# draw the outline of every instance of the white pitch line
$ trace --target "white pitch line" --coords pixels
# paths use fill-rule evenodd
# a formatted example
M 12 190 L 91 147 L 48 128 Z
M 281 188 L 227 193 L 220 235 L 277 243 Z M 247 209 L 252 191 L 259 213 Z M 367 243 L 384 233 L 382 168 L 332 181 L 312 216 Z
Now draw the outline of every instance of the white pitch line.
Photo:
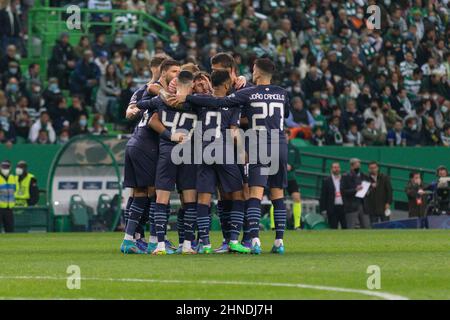
M 309 289 L 316 290 L 352 293 L 381 298 L 387 300 L 410 300 L 407 297 L 379 291 L 365 290 L 327 286 L 315 285 L 310 285 L 298 283 L 281 283 L 259 282 L 233 281 L 200 280 L 199 281 L 185 280 L 172 280 L 150 279 L 128 278 L 107 278 L 87 277 L 80 280 L 89 281 L 123 282 L 157 283 L 186 284 L 219 285 L 258 286 L 281 287 L 285 287 Z M 64 277 L 43 276 L 0 276 L 0 280 L 68 280 Z

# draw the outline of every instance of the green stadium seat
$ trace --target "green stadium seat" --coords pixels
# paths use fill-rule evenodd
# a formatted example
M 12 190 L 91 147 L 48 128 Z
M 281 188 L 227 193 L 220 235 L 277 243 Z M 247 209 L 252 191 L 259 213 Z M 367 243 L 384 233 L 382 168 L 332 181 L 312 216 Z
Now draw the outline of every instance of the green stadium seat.
M 89 227 L 89 219 L 88 208 L 81 196 L 77 194 L 71 196 L 69 207 L 69 213 L 71 217 L 72 227 L 72 231 L 87 231 Z
M 99 197 L 97 205 L 97 219 L 101 220 L 105 220 L 110 212 L 111 208 L 111 200 L 112 200 L 110 196 L 106 194 L 101 194 Z
M 305 229 L 310 230 L 318 230 L 329 229 L 329 227 L 325 220 L 325 219 L 322 215 L 315 213 L 309 213 L 303 216 L 302 217 L 302 225 L 303 223 Z

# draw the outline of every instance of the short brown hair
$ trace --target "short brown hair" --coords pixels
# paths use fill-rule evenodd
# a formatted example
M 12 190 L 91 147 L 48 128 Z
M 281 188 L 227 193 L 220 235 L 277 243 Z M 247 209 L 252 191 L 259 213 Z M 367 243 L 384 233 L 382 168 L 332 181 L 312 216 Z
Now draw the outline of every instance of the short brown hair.
M 200 68 L 195 64 L 191 62 L 189 63 L 184 64 L 181 66 L 181 70 L 186 71 L 188 71 L 194 74 L 200 71 Z
M 167 59 L 163 61 L 160 67 L 160 70 L 161 72 L 166 71 L 170 68 L 174 66 L 176 66 L 180 67 L 181 65 L 181 63 L 175 60 L 171 59 Z
M 224 68 L 231 68 L 229 69 L 235 68 L 235 62 L 234 57 L 227 53 L 219 53 L 217 54 L 211 58 L 211 65 L 218 64 L 219 64 Z
M 158 54 L 153 57 L 150 62 L 150 68 L 160 67 L 162 64 L 167 58 L 167 56 L 160 54 Z

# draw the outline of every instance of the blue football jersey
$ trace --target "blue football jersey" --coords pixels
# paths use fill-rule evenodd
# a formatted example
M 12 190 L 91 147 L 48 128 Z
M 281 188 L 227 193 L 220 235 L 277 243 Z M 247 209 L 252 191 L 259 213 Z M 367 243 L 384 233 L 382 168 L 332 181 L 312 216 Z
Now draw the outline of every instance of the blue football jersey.
M 287 91 L 279 86 L 271 85 L 258 85 L 242 89 L 237 91 L 224 98 L 220 98 L 208 96 L 198 96 L 188 95 L 186 101 L 200 106 L 211 108 L 224 108 L 241 107 L 249 122 L 249 129 L 256 130 L 259 134 L 261 131 L 266 132 L 270 130 L 278 130 L 280 143 L 286 143 L 284 131 L 284 119 L 289 115 L 289 99 Z M 268 142 L 270 142 L 270 135 L 268 135 Z

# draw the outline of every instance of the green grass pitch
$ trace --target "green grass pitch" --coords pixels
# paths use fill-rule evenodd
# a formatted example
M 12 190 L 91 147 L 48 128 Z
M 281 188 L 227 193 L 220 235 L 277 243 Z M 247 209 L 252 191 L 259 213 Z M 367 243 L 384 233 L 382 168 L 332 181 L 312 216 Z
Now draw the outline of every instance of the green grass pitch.
M 284 256 L 269 254 L 273 236 L 272 232 L 262 232 L 263 254 L 259 256 L 230 254 L 216 255 L 178 256 L 124 255 L 119 252 L 122 233 L 0 234 L 0 298 L 5 299 L 238 299 L 384 299 L 390 294 L 411 299 L 450 299 L 450 232 L 445 230 L 387 230 L 351 231 L 289 231 L 286 235 L 285 245 L 287 251 Z M 67 269 L 68 265 L 79 265 L 81 272 L 81 288 L 77 290 L 67 290 Z M 381 271 L 381 290 L 369 290 L 366 283 L 369 276 L 367 269 L 369 265 L 378 265 Z M 215 231 L 212 235 L 213 244 L 218 245 L 221 240 L 221 234 Z M 170 231 L 169 236 L 175 240 L 177 235 Z M 370 294 L 382 292 L 382 297 Z M 340 289 L 355 289 L 348 292 Z

